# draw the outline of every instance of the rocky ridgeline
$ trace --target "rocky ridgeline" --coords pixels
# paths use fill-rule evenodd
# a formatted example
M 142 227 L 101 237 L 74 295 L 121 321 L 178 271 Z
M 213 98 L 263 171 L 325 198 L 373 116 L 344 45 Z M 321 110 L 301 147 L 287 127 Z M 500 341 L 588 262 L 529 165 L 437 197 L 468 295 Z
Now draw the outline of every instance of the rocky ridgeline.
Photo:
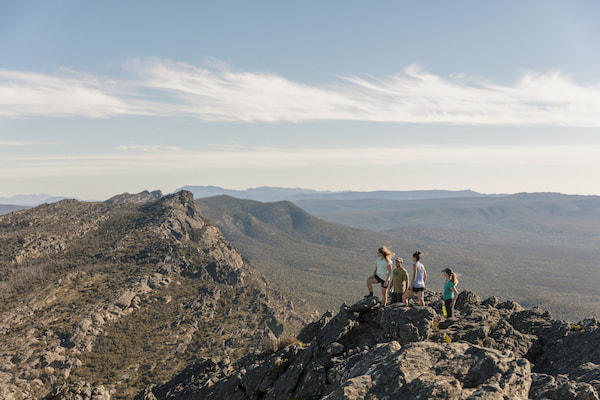
M 343 305 L 335 317 L 330 311 L 303 329 L 298 336 L 298 342 L 271 354 L 251 354 L 234 363 L 218 358 L 203 358 L 164 385 L 147 387 L 135 400 L 176 399 L 349 399 L 518 399 L 587 400 L 598 399 L 600 384 L 600 320 L 589 319 L 573 325 L 552 319 L 549 313 L 538 308 L 524 309 L 512 301 L 500 302 L 494 297 L 482 301 L 475 293 L 463 291 L 457 300 L 458 317 L 448 319 L 439 314 L 442 302 L 439 294 L 428 292 L 426 296 L 427 307 L 392 305 L 383 308 L 376 298 L 365 299 L 351 306 Z
M 273 340 L 282 335 L 287 326 L 297 329 L 303 324 L 287 300 L 270 288 L 261 274 L 247 264 L 216 227 L 200 215 L 189 192 L 181 192 L 154 200 L 160 193 L 153 192 L 134 195 L 121 195 L 106 203 L 88 203 L 68 200 L 0 217 L 0 293 L 3 299 L 0 315 L 0 399 L 131 399 L 143 385 L 142 381 L 152 375 L 160 382 L 171 376 L 195 353 L 237 358 L 237 353 L 259 349 L 265 339 Z

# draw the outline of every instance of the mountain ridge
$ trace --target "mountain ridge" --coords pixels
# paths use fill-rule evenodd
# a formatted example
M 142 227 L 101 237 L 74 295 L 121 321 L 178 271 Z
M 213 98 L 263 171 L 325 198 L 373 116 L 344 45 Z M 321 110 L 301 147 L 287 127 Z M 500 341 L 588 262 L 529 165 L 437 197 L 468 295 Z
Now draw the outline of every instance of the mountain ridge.
M 245 352 L 261 349 L 266 341 L 272 341 L 303 325 L 303 320 L 295 313 L 292 303 L 270 286 L 262 274 L 249 265 L 214 225 L 200 214 L 190 192 L 181 192 L 139 204 L 137 195 L 119 203 L 85 202 L 66 200 L 0 216 L 0 325 L 4 340 L 0 344 L 0 399 L 41 398 L 53 388 L 66 393 L 75 388 L 93 388 L 114 399 L 131 399 L 144 384 L 163 381 L 182 368 L 195 357 L 203 354 L 236 358 Z
M 497 195 L 485 195 L 469 190 L 449 191 L 451 190 L 426 190 L 404 191 L 381 190 L 377 191 L 319 191 L 311 189 L 268 187 L 251 188 L 244 190 L 225 189 L 220 187 L 212 186 L 185 186 L 176 190 L 186 190 L 192 192 L 195 199 L 226 195 L 242 199 L 254 200 L 263 202 L 292 201 L 296 201 L 308 199 L 330 199 L 334 200 L 379 199 L 409 200 L 435 198 L 473 197 L 492 196 Z

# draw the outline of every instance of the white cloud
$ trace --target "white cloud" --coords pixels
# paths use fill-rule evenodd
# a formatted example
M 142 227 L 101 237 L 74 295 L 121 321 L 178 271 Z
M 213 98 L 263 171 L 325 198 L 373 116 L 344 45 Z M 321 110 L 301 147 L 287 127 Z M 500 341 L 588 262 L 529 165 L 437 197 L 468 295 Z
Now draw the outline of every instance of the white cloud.
M 169 117 L 191 117 L 209 121 L 231 121 L 254 122 L 341 120 L 480 125 L 510 125 L 519 126 L 548 125 L 590 127 L 600 126 L 600 85 L 583 85 L 560 73 L 541 74 L 530 72 L 513 85 L 499 85 L 485 81 L 468 83 L 464 75 L 458 74 L 448 78 L 429 73 L 414 64 L 392 77 L 366 77 L 348 76 L 338 77 L 329 85 L 310 85 L 290 80 L 276 74 L 233 71 L 222 63 L 211 69 L 160 59 L 131 60 L 128 67 L 135 77 L 127 81 L 105 81 L 72 72 L 66 77 L 0 70 L 0 117 L 14 118 L 28 115 L 106 117 L 125 114 L 149 115 Z
M 81 74 L 69 74 L 69 76 L 56 76 L 0 69 L 0 117 L 16 118 L 31 116 L 50 116 L 54 117 L 79 116 L 97 118 L 125 114 L 142 113 L 141 109 L 128 99 L 122 98 L 109 94 L 106 85 L 93 78 L 81 76 Z

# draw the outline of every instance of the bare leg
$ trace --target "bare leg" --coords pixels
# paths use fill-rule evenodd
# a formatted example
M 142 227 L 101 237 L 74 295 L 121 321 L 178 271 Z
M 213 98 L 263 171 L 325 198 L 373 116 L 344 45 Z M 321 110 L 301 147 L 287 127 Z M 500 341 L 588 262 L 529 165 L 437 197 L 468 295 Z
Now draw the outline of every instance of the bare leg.
M 387 296 L 388 288 L 386 287 L 382 287 L 382 304 L 385 308 L 385 306 L 387 302 Z
M 367 283 L 367 287 L 370 293 L 371 292 L 372 294 L 373 290 L 373 284 L 377 283 L 377 281 L 374 276 L 372 276 L 368 278 L 366 282 Z
M 421 306 L 425 306 L 424 301 L 424 292 L 422 291 L 418 292 L 417 291 L 417 296 L 419 301 L 419 305 Z
M 413 293 L 412 289 L 408 289 L 403 295 L 403 296 L 402 300 L 404 304 L 408 306 L 408 299 L 412 296 L 414 292 Z

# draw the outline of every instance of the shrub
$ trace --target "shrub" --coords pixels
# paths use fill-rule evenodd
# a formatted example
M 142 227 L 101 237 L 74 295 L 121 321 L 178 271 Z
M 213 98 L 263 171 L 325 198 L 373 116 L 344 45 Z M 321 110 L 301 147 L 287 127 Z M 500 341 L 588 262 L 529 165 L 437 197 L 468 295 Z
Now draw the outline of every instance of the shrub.
M 282 359 L 278 359 L 275 363 L 275 365 L 272 371 L 273 376 L 276 378 L 282 375 L 287 369 L 291 364 L 292 361 L 286 358 Z

